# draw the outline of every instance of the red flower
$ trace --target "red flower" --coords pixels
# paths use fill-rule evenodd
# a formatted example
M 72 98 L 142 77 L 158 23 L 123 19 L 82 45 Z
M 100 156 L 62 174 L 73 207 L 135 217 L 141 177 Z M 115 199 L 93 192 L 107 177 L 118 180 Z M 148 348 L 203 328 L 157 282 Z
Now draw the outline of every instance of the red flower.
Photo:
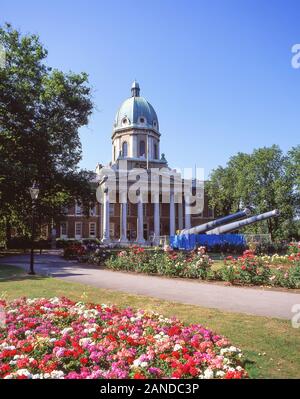
M 191 367 L 190 370 L 190 374 L 194 377 L 199 374 L 198 370 L 194 367 Z
M 139 373 L 135 373 L 133 378 L 136 379 L 145 379 L 145 376 L 143 374 Z
M 179 335 L 181 333 L 181 329 L 177 326 L 174 326 L 170 328 L 168 332 L 169 337 L 170 336 Z
M 29 345 L 25 346 L 22 348 L 22 352 L 27 353 L 31 352 L 31 350 L 32 352 L 34 348 L 33 347 L 30 343 Z
M 11 369 L 10 365 L 8 364 L 3 364 L 0 368 L 0 372 L 1 374 L 8 373 Z
M 89 361 L 87 357 L 84 357 L 80 359 L 80 363 L 83 365 L 86 365 L 88 362 Z
M 175 370 L 172 374 L 172 377 L 175 378 L 181 378 L 183 373 L 181 369 L 179 369 Z
M 115 342 L 117 340 L 116 337 L 111 334 L 108 334 L 107 337 L 109 340 Z
M 241 379 L 243 375 L 243 373 L 238 371 L 227 371 L 226 376 L 225 374 L 225 379 Z
M 172 354 L 172 356 L 176 358 L 177 359 L 179 359 L 180 355 L 181 354 L 177 351 L 173 351 Z

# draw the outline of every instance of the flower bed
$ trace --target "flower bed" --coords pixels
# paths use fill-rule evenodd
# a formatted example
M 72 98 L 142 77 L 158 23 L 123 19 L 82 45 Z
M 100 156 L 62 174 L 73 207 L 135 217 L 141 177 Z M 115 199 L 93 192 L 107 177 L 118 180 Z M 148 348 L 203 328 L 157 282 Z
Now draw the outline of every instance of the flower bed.
M 107 259 L 105 263 L 106 267 L 115 270 L 121 270 L 139 272 L 162 275 L 173 277 L 191 278 L 207 280 L 216 280 L 229 282 L 233 284 L 252 285 L 260 285 L 290 288 L 300 288 L 300 252 L 294 252 L 284 256 L 275 255 L 271 256 L 256 256 L 253 251 L 248 250 L 243 253 L 243 255 L 237 258 L 230 256 L 225 259 L 223 265 L 218 269 L 212 268 L 213 262 L 205 252 L 205 248 L 201 247 L 196 251 L 188 252 L 178 251 L 174 251 L 169 248 L 165 251 L 147 251 L 142 248 L 133 247 L 129 250 L 125 250 L 113 255 Z
M 110 257 L 105 263 L 108 268 L 116 270 L 121 270 L 141 272 L 169 276 L 173 276 L 189 278 L 196 278 L 205 279 L 214 277 L 214 273 L 211 269 L 212 261 L 206 253 L 204 247 L 199 247 L 197 251 L 190 252 L 174 251 L 168 248 L 164 251 L 160 250 L 148 251 L 142 248 L 136 247 L 132 247 L 130 250 L 122 251 L 117 254 Z
M 299 253 L 290 255 L 281 256 L 277 255 L 269 256 L 257 256 L 253 254 L 255 253 L 247 249 L 242 256 L 236 259 L 231 256 L 227 257 L 224 262 L 224 266 L 219 270 L 219 274 L 222 280 L 234 283 L 276 286 L 290 288 L 300 288 L 300 260 Z
M 65 298 L 37 299 L 27 299 L 23 298 L 10 303 L 0 302 L 6 314 L 6 328 L 0 328 L 0 378 L 11 379 L 58 379 L 140 378 L 162 378 L 166 377 L 179 378 L 246 378 L 247 374 L 242 366 L 242 353 L 225 338 L 215 334 L 200 325 L 184 326 L 180 321 L 167 319 L 157 313 L 142 311 L 135 312 L 129 308 L 122 309 L 112 306 L 75 303 Z

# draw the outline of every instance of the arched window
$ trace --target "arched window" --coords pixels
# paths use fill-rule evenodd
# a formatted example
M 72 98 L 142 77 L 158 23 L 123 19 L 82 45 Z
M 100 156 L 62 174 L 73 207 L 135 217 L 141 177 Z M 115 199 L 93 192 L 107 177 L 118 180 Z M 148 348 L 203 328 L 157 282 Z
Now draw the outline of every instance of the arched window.
M 158 148 L 156 143 L 154 143 L 154 159 L 158 159 Z
M 127 157 L 128 153 L 128 146 L 126 141 L 125 140 L 122 144 L 122 155 L 123 157 Z
M 143 141 L 140 141 L 139 148 L 140 152 L 139 150 L 139 155 L 141 156 L 145 155 L 145 141 L 141 140 Z

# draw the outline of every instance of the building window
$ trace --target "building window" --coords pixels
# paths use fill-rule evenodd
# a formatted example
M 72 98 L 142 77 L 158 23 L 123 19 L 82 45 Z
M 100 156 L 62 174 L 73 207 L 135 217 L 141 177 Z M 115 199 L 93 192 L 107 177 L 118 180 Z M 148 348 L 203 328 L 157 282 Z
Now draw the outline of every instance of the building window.
M 90 216 L 96 216 L 96 205 L 94 205 L 90 207 Z
M 156 143 L 154 143 L 154 159 L 158 159 L 158 148 Z
M 75 222 L 75 239 L 81 239 L 82 237 L 82 222 Z
M 125 117 L 122 121 L 122 125 L 127 125 L 128 123 L 128 119 L 126 118 Z
M 65 215 L 69 214 L 68 213 L 68 207 L 67 206 L 63 206 L 62 209 L 62 213 Z
M 89 225 L 89 237 L 91 238 L 95 238 L 96 236 L 96 223 L 94 222 L 90 222 Z
M 115 212 L 114 204 L 109 204 L 109 212 L 110 216 L 114 216 Z
M 125 140 L 122 144 L 122 153 L 123 157 L 127 157 L 128 155 L 128 145 L 126 141 Z
M 145 141 L 141 140 L 143 141 L 140 141 L 139 150 L 140 150 L 139 153 L 140 156 L 145 156 Z
M 155 121 L 153 121 L 153 125 L 156 129 L 157 125 L 157 122 Z
M 113 150 L 113 159 L 115 162 L 116 158 L 116 148 L 114 145 Z
M 60 225 L 60 237 L 63 238 L 67 238 L 67 222 L 62 222 Z
M 82 215 L 82 207 L 80 202 L 76 202 L 75 205 L 75 215 Z

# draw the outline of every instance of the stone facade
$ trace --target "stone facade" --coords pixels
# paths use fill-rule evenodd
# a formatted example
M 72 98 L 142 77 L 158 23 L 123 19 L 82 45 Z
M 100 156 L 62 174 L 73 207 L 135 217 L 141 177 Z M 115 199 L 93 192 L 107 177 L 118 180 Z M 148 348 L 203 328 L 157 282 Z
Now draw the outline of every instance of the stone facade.
M 184 196 L 181 199 L 182 203 L 177 203 L 174 198 L 175 182 L 170 187 L 170 202 L 164 204 L 162 198 L 163 191 L 161 187 L 156 196 L 156 200 L 151 202 L 151 192 L 148 197 L 148 203 L 145 199 L 140 199 L 138 203 L 130 203 L 127 196 L 121 198 L 118 188 L 115 193 L 116 202 L 112 204 L 110 198 L 111 194 L 104 183 L 101 188 L 103 196 L 102 205 L 98 202 L 88 218 L 84 215 L 80 207 L 74 203 L 74 206 L 69 208 L 65 220 L 56 226 L 56 237 L 64 239 L 91 239 L 96 238 L 105 242 L 120 242 L 124 244 L 135 242 L 141 244 L 158 243 L 159 237 L 173 235 L 176 231 L 203 223 L 213 219 L 213 213 L 208 206 L 207 197 L 204 193 L 204 207 L 200 215 L 189 215 Z M 160 155 L 160 136 L 158 118 L 151 104 L 140 95 L 140 89 L 138 83 L 134 82 L 131 89 L 132 96 L 123 102 L 117 113 L 113 127 L 112 140 L 112 160 L 109 166 L 115 171 L 120 171 L 121 161 L 126 162 L 127 172 L 136 168 L 142 168 L 148 172 L 153 168 L 163 168 L 172 175 L 172 170 L 168 165 L 164 155 Z M 96 168 L 98 184 L 105 174 L 105 167 L 99 164 Z

